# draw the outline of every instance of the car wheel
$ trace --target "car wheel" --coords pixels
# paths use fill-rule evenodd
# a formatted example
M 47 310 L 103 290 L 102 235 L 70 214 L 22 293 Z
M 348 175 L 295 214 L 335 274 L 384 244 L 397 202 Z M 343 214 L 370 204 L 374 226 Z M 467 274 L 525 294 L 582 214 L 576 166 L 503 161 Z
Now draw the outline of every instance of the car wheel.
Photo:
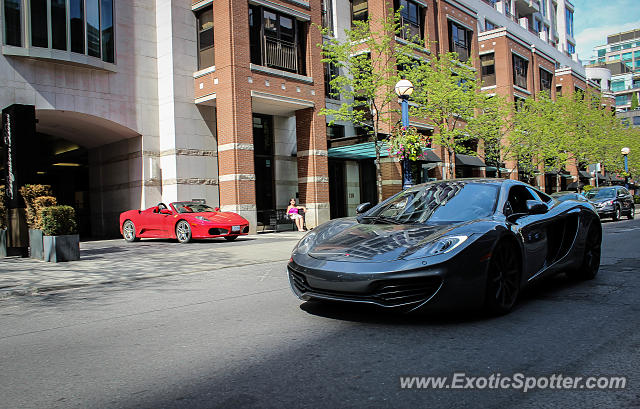
M 520 288 L 520 264 L 517 255 L 518 250 L 513 244 L 506 242 L 498 244 L 492 253 L 489 264 L 488 271 L 486 294 L 486 307 L 489 312 L 498 315 L 506 314 L 512 309 L 517 300 Z
M 177 223 L 176 228 L 176 236 L 177 240 L 181 243 L 187 243 L 192 239 L 192 234 L 190 226 L 188 222 L 184 220 L 182 220 Z
M 601 239 L 602 237 L 600 229 L 596 227 L 592 224 L 588 231 L 587 237 L 585 241 L 585 247 L 582 262 L 578 269 L 568 271 L 569 277 L 581 280 L 587 280 L 595 278 L 599 270 L 601 254 Z
M 616 207 L 613 215 L 612 218 L 613 221 L 618 221 L 621 217 L 621 211 L 620 207 L 616 205 Z
M 238 237 L 237 235 L 234 235 L 230 236 L 224 236 L 225 240 L 229 241 L 233 241 L 237 239 Z
M 138 241 L 139 239 L 136 235 L 136 231 L 134 223 L 130 220 L 126 220 L 123 225 L 123 236 L 125 240 L 125 241 L 130 242 Z
M 635 212 L 635 207 L 631 207 L 629 212 L 628 219 L 632 220 L 633 218 L 634 220 Z

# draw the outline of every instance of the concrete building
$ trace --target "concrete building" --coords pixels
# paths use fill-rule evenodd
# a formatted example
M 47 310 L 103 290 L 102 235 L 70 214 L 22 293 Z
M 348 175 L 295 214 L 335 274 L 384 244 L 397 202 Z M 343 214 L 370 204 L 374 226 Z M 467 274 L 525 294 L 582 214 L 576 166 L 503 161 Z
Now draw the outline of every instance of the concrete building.
M 2 0 L 0 27 L 0 106 L 3 110 L 3 128 L 12 138 L 4 147 L 4 167 L 14 187 L 30 183 L 52 184 L 60 203 L 76 206 L 83 236 L 117 235 L 119 212 L 178 200 L 205 199 L 210 205 L 241 214 L 251 222 L 251 231 L 268 222 L 275 210 L 285 208 L 291 196 L 307 207 L 306 224 L 310 228 L 332 217 L 352 215 L 358 203 L 376 199 L 373 147 L 361 130 L 345 122 L 328 127 L 327 118 L 316 114 L 323 106 L 341 103 L 327 97 L 325 82 L 338 72 L 322 64 L 318 44 L 324 40 L 314 25 L 330 25 L 340 38 L 353 19 L 378 18 L 389 12 L 385 4 L 404 5 L 408 11 L 402 18 L 414 31 L 435 42 L 428 53 L 455 51 L 482 73 L 486 92 L 500 93 L 514 99 L 535 97 L 541 89 L 556 94 L 590 86 L 574 51 L 572 4 L 566 0 L 396 0 L 191 0 Z M 509 168 L 509 177 L 517 177 L 517 164 L 486 164 L 476 158 L 457 155 L 456 176 L 498 175 L 500 169 Z M 442 178 L 450 164 L 445 151 L 435 145 L 428 159 L 415 164 L 418 182 Z M 400 165 L 395 158 L 382 157 L 384 197 L 401 189 Z M 434 127 L 420 121 L 411 123 L 428 135 Z M 551 186 L 552 179 L 540 178 L 540 186 Z M 559 176 L 552 189 L 562 188 Z M 573 176 L 578 170 L 566 167 Z

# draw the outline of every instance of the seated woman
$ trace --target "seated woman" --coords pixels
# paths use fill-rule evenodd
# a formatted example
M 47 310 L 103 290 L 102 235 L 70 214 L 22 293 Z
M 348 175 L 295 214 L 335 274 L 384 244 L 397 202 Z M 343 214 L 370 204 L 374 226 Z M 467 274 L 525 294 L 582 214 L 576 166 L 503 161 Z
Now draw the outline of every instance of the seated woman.
M 302 206 L 297 206 L 295 198 L 291 198 L 290 203 L 287 209 L 287 213 L 290 219 L 294 220 L 299 232 L 300 231 L 304 231 L 304 221 L 303 216 L 299 213 L 299 209 L 306 213 L 306 208 Z

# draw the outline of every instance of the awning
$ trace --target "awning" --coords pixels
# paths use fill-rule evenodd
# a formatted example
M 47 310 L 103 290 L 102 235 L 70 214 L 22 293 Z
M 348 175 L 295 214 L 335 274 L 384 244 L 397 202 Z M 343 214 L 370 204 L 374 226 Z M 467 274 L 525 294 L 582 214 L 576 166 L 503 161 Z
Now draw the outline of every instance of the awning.
M 598 180 L 601 181 L 605 181 L 609 180 L 609 178 L 599 173 L 597 175 Z
M 580 170 L 578 173 L 580 178 L 587 178 L 589 179 L 594 177 L 589 173 L 590 172 Z
M 423 158 L 420 160 L 427 162 L 433 163 L 440 162 L 442 161 L 439 156 L 430 149 L 423 151 Z
M 550 175 L 554 176 L 558 175 L 559 172 L 557 171 L 545 171 L 545 175 Z
M 475 156 L 469 155 L 459 154 L 455 154 L 455 162 L 456 166 L 461 166 L 482 167 L 486 167 L 486 164 L 482 160 Z
M 568 190 L 576 190 L 581 189 L 584 185 L 584 183 L 578 182 L 573 182 L 566 186 L 567 191 Z
M 375 146 L 374 142 L 366 142 L 357 144 L 345 146 L 335 147 L 328 149 L 328 156 L 331 158 L 356 159 L 355 160 L 361 159 L 376 158 L 375 150 Z M 389 157 L 388 147 L 386 143 L 382 142 L 378 142 L 380 149 L 380 157 Z

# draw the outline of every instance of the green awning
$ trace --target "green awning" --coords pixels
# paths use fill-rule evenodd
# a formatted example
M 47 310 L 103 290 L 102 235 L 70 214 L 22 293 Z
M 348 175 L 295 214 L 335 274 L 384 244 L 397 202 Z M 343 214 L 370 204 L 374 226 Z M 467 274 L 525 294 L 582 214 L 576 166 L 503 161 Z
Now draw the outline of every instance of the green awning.
M 328 149 L 328 158 L 351 159 L 356 160 L 367 159 L 376 157 L 375 150 L 375 146 L 374 142 L 366 142 L 347 146 L 333 147 Z M 425 162 L 440 162 L 441 160 L 429 147 L 428 149 L 424 149 Z M 383 141 L 378 142 L 380 149 L 380 157 L 389 157 L 388 145 Z

